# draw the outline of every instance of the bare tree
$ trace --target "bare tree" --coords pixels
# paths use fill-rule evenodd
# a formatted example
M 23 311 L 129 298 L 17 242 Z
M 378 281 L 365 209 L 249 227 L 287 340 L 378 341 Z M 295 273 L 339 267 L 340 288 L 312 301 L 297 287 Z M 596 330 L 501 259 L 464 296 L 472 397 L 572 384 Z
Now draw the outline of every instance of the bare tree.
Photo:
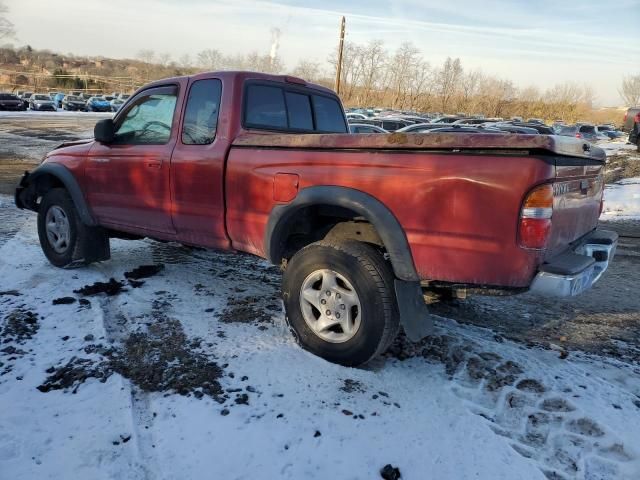
M 171 56 L 168 52 L 165 52 L 158 54 L 157 59 L 158 64 L 164 67 L 166 67 L 170 64 L 171 60 Z
M 14 27 L 12 22 L 7 19 L 6 15 L 8 8 L 4 4 L 3 0 L 0 0 L 0 40 L 7 38 L 10 38 L 14 37 L 15 33 Z
M 214 49 L 207 49 L 202 51 L 197 54 L 197 62 L 199 66 L 207 70 L 214 70 L 223 69 L 224 65 L 224 61 L 223 56 L 218 50 Z
M 188 53 L 181 56 L 178 61 L 178 65 L 182 68 L 186 68 L 184 69 L 190 68 L 193 66 L 193 62 L 191 57 Z
M 474 101 L 479 92 L 479 89 L 483 76 L 481 72 L 477 70 L 473 70 L 463 75 L 460 80 L 460 98 L 458 102 L 457 109 L 461 111 L 472 113 L 472 111 L 477 109 L 476 105 Z
M 370 101 L 375 85 L 379 71 L 385 64 L 387 53 L 381 40 L 372 40 L 366 47 L 361 50 L 362 77 L 363 79 L 362 85 L 364 92 L 363 103 L 368 105 Z
M 437 81 L 437 91 L 440 97 L 442 110 L 445 114 L 451 106 L 451 101 L 459 87 L 459 83 L 463 74 L 463 70 L 459 58 L 453 59 L 448 57 L 439 73 Z
M 320 71 L 320 67 L 318 63 L 310 61 L 305 60 L 301 60 L 293 70 L 292 73 L 293 75 L 309 81 L 316 81 L 321 77 Z
M 620 95 L 627 106 L 640 106 L 640 75 L 629 75 L 623 79 L 622 85 L 619 91 Z
M 143 49 L 137 52 L 136 58 L 141 61 L 145 63 L 149 64 L 153 63 L 156 57 L 154 51 L 150 49 Z
M 414 45 L 409 42 L 405 42 L 397 50 L 392 59 L 390 66 L 392 69 L 394 97 L 393 103 L 394 107 L 404 107 L 409 88 L 410 80 L 413 74 L 421 61 L 419 51 Z

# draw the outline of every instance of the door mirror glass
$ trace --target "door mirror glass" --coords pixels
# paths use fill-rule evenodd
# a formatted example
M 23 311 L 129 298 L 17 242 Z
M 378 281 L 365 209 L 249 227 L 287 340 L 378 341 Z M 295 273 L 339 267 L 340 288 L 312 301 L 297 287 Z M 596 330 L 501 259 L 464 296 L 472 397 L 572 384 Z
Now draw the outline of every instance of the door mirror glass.
M 104 119 L 97 122 L 94 128 L 94 137 L 96 141 L 107 144 L 113 141 L 115 134 L 115 127 L 112 119 Z

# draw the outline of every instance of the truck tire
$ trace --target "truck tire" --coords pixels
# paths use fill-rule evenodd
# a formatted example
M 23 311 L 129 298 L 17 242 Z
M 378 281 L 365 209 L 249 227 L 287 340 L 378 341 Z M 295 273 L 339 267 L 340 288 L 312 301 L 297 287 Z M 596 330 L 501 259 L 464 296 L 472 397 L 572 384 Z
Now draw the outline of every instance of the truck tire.
M 69 268 L 85 265 L 98 260 L 106 260 L 110 256 L 108 236 L 100 227 L 88 227 L 82 223 L 72 199 L 64 188 L 50 189 L 44 196 L 38 210 L 38 234 L 42 250 L 51 264 L 61 268 Z
M 331 362 L 347 366 L 360 366 L 386 350 L 398 333 L 399 317 L 394 288 L 394 277 L 391 267 L 380 252 L 371 245 L 355 241 L 320 241 L 307 246 L 296 253 L 288 263 L 283 278 L 283 296 L 288 324 L 293 331 L 299 344 L 305 349 Z

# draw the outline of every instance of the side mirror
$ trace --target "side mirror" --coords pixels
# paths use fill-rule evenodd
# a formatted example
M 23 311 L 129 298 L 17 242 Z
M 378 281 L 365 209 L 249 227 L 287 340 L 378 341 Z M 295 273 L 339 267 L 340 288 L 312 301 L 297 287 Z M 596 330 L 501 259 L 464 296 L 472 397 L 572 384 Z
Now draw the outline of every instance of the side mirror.
M 97 122 L 94 128 L 94 137 L 96 141 L 107 144 L 113 141 L 115 137 L 115 126 L 112 119 L 104 119 Z

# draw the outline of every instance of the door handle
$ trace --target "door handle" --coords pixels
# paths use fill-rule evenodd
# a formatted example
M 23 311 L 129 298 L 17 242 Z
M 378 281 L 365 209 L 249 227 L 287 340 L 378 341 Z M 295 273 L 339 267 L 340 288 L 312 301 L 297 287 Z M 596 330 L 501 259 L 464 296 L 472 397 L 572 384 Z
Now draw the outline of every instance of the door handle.
M 160 169 L 161 167 L 161 162 L 147 162 L 146 165 L 147 167 L 156 169 Z

